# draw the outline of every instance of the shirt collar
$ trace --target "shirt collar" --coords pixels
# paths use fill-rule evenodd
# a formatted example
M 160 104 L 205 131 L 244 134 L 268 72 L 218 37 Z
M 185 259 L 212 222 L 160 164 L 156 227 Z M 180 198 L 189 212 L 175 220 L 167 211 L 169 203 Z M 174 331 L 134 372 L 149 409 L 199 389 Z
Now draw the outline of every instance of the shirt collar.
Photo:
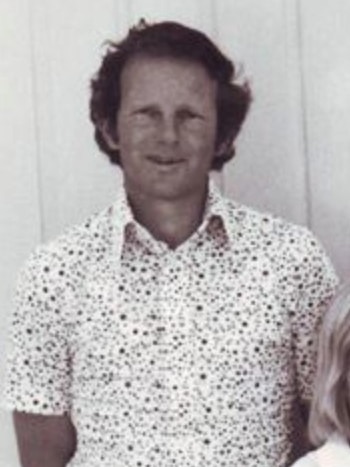
M 229 241 L 231 242 L 232 238 L 227 202 L 220 192 L 213 180 L 209 178 L 208 189 L 208 193 L 205 210 L 202 222 L 198 229 L 198 232 L 206 229 L 215 222 L 221 224 Z M 118 190 L 116 199 L 112 207 L 111 216 L 113 235 L 113 244 L 114 254 L 116 258 L 120 258 L 121 256 L 124 239 L 125 229 L 127 226 L 136 222 L 128 201 L 126 191 L 123 184 Z
M 345 446 L 349 451 L 349 444 L 346 438 L 342 435 L 336 432 L 333 432 L 329 439 L 330 442 L 343 446 Z
M 129 204 L 124 186 L 122 184 L 117 192 L 116 200 L 112 206 L 111 213 L 112 242 L 113 258 L 119 263 L 119 259 L 121 258 L 122 250 L 124 239 L 124 235 L 126 226 L 135 222 L 134 217 Z
M 231 236 L 230 219 L 228 209 L 227 201 L 220 192 L 218 188 L 212 179 L 209 179 L 208 194 L 204 216 L 202 224 L 205 228 L 214 220 L 220 220 L 224 229 L 225 233 L 229 240 L 231 240 Z
M 325 444 L 319 448 L 316 452 L 316 456 L 319 461 L 321 465 L 347 466 L 349 465 L 350 453 L 349 444 L 345 438 L 339 434 L 333 433 Z

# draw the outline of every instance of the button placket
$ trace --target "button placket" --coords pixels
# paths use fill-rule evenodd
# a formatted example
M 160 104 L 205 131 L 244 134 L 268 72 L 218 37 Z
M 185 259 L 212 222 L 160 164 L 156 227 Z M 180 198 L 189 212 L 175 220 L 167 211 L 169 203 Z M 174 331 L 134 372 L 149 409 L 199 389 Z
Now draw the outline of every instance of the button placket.
M 191 359 L 189 351 L 190 346 L 191 324 L 190 316 L 188 312 L 187 295 L 189 276 L 188 268 L 179 254 L 171 251 L 166 253 L 160 261 L 158 280 L 158 293 L 156 314 L 158 322 L 154 328 L 154 336 L 157 343 L 157 351 L 158 361 L 156 378 L 160 388 L 164 391 L 164 400 L 168 406 L 169 428 L 176 421 L 177 415 L 172 423 L 174 414 L 178 414 L 179 406 L 179 397 L 182 398 L 184 392 L 188 392 L 188 381 Z

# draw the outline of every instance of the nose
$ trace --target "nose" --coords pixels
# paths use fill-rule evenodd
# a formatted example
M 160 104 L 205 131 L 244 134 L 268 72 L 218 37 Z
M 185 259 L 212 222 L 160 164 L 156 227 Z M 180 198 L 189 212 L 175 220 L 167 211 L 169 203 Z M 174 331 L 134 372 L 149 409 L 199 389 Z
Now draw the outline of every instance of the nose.
M 179 138 L 179 131 L 178 124 L 175 118 L 169 117 L 167 118 L 163 118 L 160 127 L 161 125 L 160 132 L 160 140 L 165 143 L 171 145 L 175 144 L 178 142 Z

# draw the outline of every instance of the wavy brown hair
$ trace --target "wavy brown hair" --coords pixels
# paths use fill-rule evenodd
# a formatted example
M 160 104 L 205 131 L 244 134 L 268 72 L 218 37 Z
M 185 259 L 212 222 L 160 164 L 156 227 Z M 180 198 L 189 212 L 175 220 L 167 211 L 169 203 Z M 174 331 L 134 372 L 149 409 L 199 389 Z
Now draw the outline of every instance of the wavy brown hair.
M 217 101 L 217 110 L 218 120 L 216 142 L 216 148 L 224 144 L 225 150 L 220 152 L 220 156 L 213 158 L 212 169 L 220 170 L 224 164 L 235 155 L 234 141 L 240 130 L 249 108 L 251 100 L 251 92 L 247 80 L 241 84 L 237 84 L 238 75 L 233 64 L 204 33 L 175 22 L 162 22 L 150 25 L 141 20 L 140 24 L 130 29 L 128 35 L 120 42 L 108 42 L 106 53 L 102 60 L 101 66 L 91 81 L 90 117 L 95 127 L 95 139 L 99 147 L 109 158 L 112 163 L 120 165 L 120 157 L 119 150 L 111 148 L 105 138 L 105 128 L 112 134 L 117 142 L 116 127 L 116 119 L 121 100 L 121 89 L 120 82 L 122 72 L 127 61 L 137 55 L 153 57 L 167 57 L 193 61 L 202 65 L 208 73 L 218 84 Z

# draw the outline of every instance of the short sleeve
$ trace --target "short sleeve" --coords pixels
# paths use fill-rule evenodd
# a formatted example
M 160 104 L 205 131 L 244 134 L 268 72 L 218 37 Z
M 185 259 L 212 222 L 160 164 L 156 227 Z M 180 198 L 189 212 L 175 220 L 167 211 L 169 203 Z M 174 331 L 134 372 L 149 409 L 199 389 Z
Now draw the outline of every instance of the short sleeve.
M 51 267 L 54 261 L 51 255 L 38 249 L 29 259 L 19 274 L 14 308 L 10 325 L 10 335 L 6 364 L 6 373 L 3 404 L 7 409 L 47 415 L 58 415 L 69 412 L 70 402 L 70 382 L 71 378 L 69 350 L 66 325 L 63 317 L 60 299 L 61 289 L 59 285 L 59 271 Z
M 338 279 L 333 267 L 323 248 L 319 242 L 309 231 L 305 229 L 299 247 L 296 261 L 292 276 L 295 300 L 295 305 L 291 310 L 291 314 L 293 334 L 293 350 L 295 354 L 295 359 L 297 375 L 297 382 L 300 399 L 305 402 L 309 402 L 312 396 L 313 384 L 316 368 L 318 335 L 323 316 L 338 286 Z

